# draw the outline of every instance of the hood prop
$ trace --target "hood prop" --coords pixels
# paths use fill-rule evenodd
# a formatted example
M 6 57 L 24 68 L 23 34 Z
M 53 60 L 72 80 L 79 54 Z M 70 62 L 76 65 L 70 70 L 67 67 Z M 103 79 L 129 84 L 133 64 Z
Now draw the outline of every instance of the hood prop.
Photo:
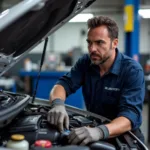
M 48 36 L 45 40 L 44 47 L 43 46 L 43 51 L 41 59 L 40 66 L 37 78 L 37 80 L 35 88 L 32 99 L 32 101 L 30 102 L 34 103 L 35 98 L 36 94 L 39 81 L 40 77 L 40 75 L 43 64 L 45 56 L 45 54 L 47 46 L 48 40 Z

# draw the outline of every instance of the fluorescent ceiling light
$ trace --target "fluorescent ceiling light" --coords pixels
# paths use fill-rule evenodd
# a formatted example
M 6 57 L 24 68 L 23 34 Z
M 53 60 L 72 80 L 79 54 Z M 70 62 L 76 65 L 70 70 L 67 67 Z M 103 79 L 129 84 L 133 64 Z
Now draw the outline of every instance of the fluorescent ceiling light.
M 138 12 L 141 17 L 144 18 L 150 18 L 150 9 L 140 9 Z
M 84 14 L 79 14 L 77 15 L 68 22 L 88 22 L 86 21 L 94 16 L 95 15 L 88 13 Z

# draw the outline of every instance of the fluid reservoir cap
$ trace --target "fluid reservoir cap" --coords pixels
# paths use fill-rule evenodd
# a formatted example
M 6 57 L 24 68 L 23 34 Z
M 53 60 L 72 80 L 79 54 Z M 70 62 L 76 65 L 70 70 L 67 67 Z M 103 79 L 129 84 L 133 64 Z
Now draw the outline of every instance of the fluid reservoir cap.
M 11 136 L 11 140 L 19 141 L 24 140 L 25 136 L 24 138 L 24 135 L 19 134 L 15 134 Z
M 37 147 L 50 148 L 52 147 L 52 143 L 48 140 L 37 140 L 36 142 L 35 140 L 34 146 Z

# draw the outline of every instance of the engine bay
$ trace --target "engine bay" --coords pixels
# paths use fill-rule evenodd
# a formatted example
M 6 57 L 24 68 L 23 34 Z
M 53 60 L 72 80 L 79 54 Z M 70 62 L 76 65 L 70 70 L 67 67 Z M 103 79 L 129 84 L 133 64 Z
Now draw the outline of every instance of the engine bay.
M 69 117 L 70 124 L 69 126 L 69 130 L 66 130 L 60 133 L 57 128 L 49 124 L 47 120 L 47 114 L 48 112 L 51 108 L 48 101 L 44 101 L 39 99 L 40 103 L 41 104 L 33 103 L 30 101 L 32 100 L 26 97 L 28 96 L 4 92 L 6 94 L 2 97 L 1 95 L 1 103 L 3 103 L 3 110 L 1 107 L 2 112 L 6 111 L 5 112 L 6 114 L 3 113 L 4 117 L 5 115 L 7 116 L 4 120 L 0 119 L 1 126 L 0 131 L 0 147 L 6 147 L 6 145 L 11 135 L 16 134 L 20 134 L 24 135 L 26 140 L 29 142 L 30 148 L 30 150 L 33 146 L 35 141 L 40 140 L 47 140 L 51 141 L 53 148 L 57 148 L 64 147 L 70 145 L 68 142 L 68 138 L 67 138 L 72 128 L 76 128 L 85 126 L 88 127 L 95 127 L 102 124 L 109 122 L 108 120 L 104 118 L 99 116 L 99 117 L 93 115 L 89 112 L 68 106 L 66 106 Z M 93 143 L 87 145 L 88 148 L 92 150 L 123 150 L 121 149 L 128 150 L 132 149 L 136 150 L 140 150 L 145 149 L 141 142 L 133 135 L 129 132 L 120 136 L 106 140 L 100 141 Z M 13 111 L 9 117 L 6 115 L 8 111 L 10 109 L 14 110 Z M 15 101 L 8 106 L 8 101 L 12 100 L 11 99 Z M 18 107 L 20 107 L 23 106 L 24 108 L 18 112 Z M 14 109 L 10 108 L 14 106 Z M 46 105 L 43 103 L 47 103 Z M 17 116 L 16 114 L 15 112 L 17 112 Z M 5 121 L 5 126 L 4 124 Z

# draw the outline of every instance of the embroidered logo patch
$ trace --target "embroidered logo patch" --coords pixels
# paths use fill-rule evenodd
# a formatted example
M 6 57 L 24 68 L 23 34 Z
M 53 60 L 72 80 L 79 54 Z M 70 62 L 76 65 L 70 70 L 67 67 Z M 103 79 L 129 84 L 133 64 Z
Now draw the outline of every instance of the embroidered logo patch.
M 113 91 L 120 91 L 120 89 L 118 88 L 107 87 L 103 88 L 106 90 Z

